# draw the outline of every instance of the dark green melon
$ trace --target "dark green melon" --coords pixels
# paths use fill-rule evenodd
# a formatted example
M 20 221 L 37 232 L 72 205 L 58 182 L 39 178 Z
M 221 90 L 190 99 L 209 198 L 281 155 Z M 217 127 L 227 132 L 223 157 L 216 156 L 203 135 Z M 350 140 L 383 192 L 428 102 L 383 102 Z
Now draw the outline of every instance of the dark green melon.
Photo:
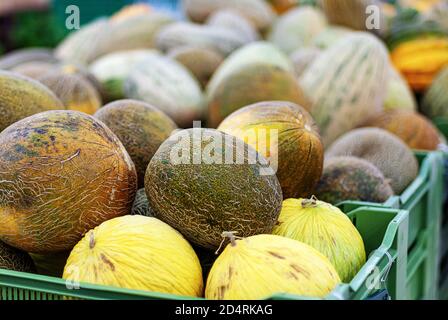
M 32 273 L 36 271 L 33 261 L 27 252 L 21 251 L 10 246 L 0 241 L 0 269 L 5 269 L 15 271 Z
M 328 202 L 332 204 L 337 204 L 341 202 L 350 200 L 355 201 L 377 202 L 380 203 L 385 202 L 389 197 L 393 195 L 393 190 L 380 170 L 368 161 L 354 157 L 334 157 L 326 160 L 324 166 L 324 171 L 321 179 L 316 188 L 315 194 L 320 201 Z
M 234 137 L 216 130 L 196 128 L 177 132 L 162 144 L 150 162 L 145 177 L 145 189 L 151 206 L 155 212 L 155 216 L 178 230 L 192 243 L 205 248 L 215 250 L 221 245 L 223 231 L 236 231 L 238 236 L 245 237 L 257 234 L 272 232 L 281 209 L 282 195 L 280 184 L 274 172 L 264 157 L 242 141 Z

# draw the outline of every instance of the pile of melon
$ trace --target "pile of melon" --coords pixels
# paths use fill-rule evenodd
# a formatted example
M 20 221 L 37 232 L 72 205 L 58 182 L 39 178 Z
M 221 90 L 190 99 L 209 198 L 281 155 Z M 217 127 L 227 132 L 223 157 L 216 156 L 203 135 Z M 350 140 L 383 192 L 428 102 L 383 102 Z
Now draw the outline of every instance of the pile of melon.
M 419 164 L 413 150 L 437 150 L 447 143 L 431 120 L 448 119 L 448 36 L 441 22 L 431 18 L 443 14 L 444 6 L 414 10 L 405 5 L 396 8 L 371 0 L 271 1 L 259 0 L 183 0 L 185 21 L 177 21 L 166 13 L 145 5 L 128 6 L 111 17 L 99 19 L 70 34 L 56 49 L 22 49 L 0 58 L 0 268 L 49 275 L 72 281 L 207 299 L 262 299 L 278 293 L 324 298 L 342 283 L 349 283 L 363 266 L 369 253 L 354 223 L 336 206 L 345 201 L 383 202 L 404 192 L 419 174 Z M 381 7 L 378 29 L 367 30 L 365 8 L 373 3 Z

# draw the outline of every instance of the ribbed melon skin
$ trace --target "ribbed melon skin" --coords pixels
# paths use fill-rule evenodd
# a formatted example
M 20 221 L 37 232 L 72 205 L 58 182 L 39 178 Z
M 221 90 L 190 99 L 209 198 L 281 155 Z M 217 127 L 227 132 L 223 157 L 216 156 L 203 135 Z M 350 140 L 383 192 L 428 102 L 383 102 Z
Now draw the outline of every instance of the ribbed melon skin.
M 448 118 L 448 67 L 446 67 L 437 77 L 434 81 L 429 89 L 426 93 L 423 100 L 422 107 L 422 112 L 430 118 L 443 117 Z
M 301 79 L 302 87 L 312 101 L 311 113 L 320 128 L 324 144 L 327 146 L 341 135 L 355 127 L 374 113 L 382 110 L 388 81 L 389 61 L 387 50 L 383 44 L 374 36 L 367 33 L 359 32 L 344 38 L 324 53 L 313 62 L 303 75 Z

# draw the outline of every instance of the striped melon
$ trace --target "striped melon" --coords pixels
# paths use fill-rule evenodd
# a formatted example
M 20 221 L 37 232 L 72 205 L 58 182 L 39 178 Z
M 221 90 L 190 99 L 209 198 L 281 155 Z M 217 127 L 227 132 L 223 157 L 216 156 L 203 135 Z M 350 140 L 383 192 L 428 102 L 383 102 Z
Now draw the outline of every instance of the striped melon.
M 183 0 L 183 7 L 187 16 L 193 21 L 201 23 L 206 21 L 207 18 L 214 12 L 221 9 L 233 9 L 249 19 L 259 30 L 265 30 L 271 25 L 276 15 L 272 7 L 263 0 Z
M 231 9 L 224 9 L 215 12 L 207 19 L 206 24 L 213 26 L 218 26 L 227 28 L 236 32 L 242 35 L 246 38 L 248 42 L 256 41 L 261 37 L 254 25 L 246 18 L 240 14 L 236 11 Z
M 268 39 L 289 55 L 290 54 L 297 49 L 310 46 L 314 37 L 321 32 L 327 27 L 327 22 L 325 17 L 320 10 L 307 6 L 301 7 L 289 11 L 278 19 L 274 24 L 268 37 Z
M 322 49 L 326 49 L 330 47 L 335 44 L 344 37 L 345 37 L 355 30 L 340 26 L 336 26 L 330 25 L 325 29 L 313 38 L 313 46 Z
M 387 110 L 401 109 L 410 110 L 417 110 L 417 103 L 414 95 L 406 80 L 404 78 L 392 65 L 389 71 L 389 80 L 388 84 L 387 93 L 384 104 L 384 109 Z
M 382 110 L 387 86 L 389 67 L 389 60 L 387 50 L 383 44 L 374 36 L 367 33 L 360 32 L 346 37 L 325 52 L 312 63 L 301 78 L 302 87 L 311 99 L 311 112 L 320 129 L 325 147 L 346 132 L 354 128 L 374 113 Z
M 157 36 L 157 48 L 163 51 L 168 51 L 178 47 L 187 46 L 193 46 L 206 47 L 214 50 L 226 56 L 247 43 L 247 38 L 234 31 L 224 27 L 194 24 L 187 22 L 179 22 L 170 25 L 162 29 Z
M 448 118 L 448 66 L 440 72 L 426 93 L 423 100 L 422 107 L 422 112 L 428 117 L 432 119 L 439 117 Z
M 141 63 L 137 65 L 130 74 L 125 83 L 125 94 L 127 98 L 144 101 L 163 111 L 167 114 L 181 127 L 191 127 L 194 120 L 201 120 L 204 113 L 203 95 L 199 83 L 184 66 L 175 60 L 155 52 L 153 52 L 146 57 Z

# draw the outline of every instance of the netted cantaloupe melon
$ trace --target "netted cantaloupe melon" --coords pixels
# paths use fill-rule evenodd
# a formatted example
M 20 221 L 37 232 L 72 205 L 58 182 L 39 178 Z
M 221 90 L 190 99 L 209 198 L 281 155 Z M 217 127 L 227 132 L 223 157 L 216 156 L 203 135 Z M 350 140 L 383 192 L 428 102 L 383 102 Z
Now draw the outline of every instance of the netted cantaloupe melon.
M 231 238 L 231 241 L 217 259 L 210 272 L 206 284 L 205 295 L 207 299 L 232 300 L 252 300 L 268 298 L 274 294 L 285 293 L 308 297 L 323 298 L 329 294 L 341 281 L 337 272 L 329 260 L 322 254 L 310 246 L 295 240 L 289 239 L 281 236 L 261 234 L 242 239 Z
M 327 27 L 327 22 L 325 17 L 320 10 L 309 6 L 301 7 L 289 11 L 280 17 L 273 25 L 268 38 L 272 42 L 286 53 L 289 54 L 300 48 L 308 47 L 312 45 L 313 38 L 321 32 Z
M 195 128 L 181 131 L 173 135 L 161 145 L 148 166 L 145 178 L 145 187 L 149 202 L 156 216 L 178 230 L 191 242 L 202 247 L 216 250 L 222 241 L 221 232 L 228 230 L 236 231 L 241 236 L 248 236 L 261 233 L 271 233 L 281 208 L 282 194 L 280 185 L 274 171 L 263 156 L 239 139 L 216 130 Z
M 323 174 L 314 192 L 318 199 L 335 205 L 345 201 L 361 201 L 377 203 L 382 203 L 388 200 L 394 194 L 389 182 L 378 168 L 368 161 L 360 158 L 352 157 L 342 156 L 340 157 L 329 157 L 324 163 L 324 167 Z
M 144 188 L 142 188 L 137 191 L 135 199 L 132 207 L 131 214 L 132 215 L 140 215 L 144 216 L 153 217 L 154 215 L 153 211 L 149 204 L 147 196 Z
M 119 100 L 106 105 L 97 111 L 94 115 L 94 117 L 106 124 L 116 135 L 123 144 L 130 156 L 136 167 L 139 188 L 143 187 L 145 173 L 148 165 L 151 159 L 159 147 L 171 134 L 178 127 L 168 116 L 158 109 L 144 102 L 133 100 Z
M 25 272 L 32 273 L 36 271 L 36 269 L 32 259 L 31 258 L 28 253 L 19 250 L 12 247 L 1 241 L 0 242 L 0 269 L 13 270 L 11 271 Z
M 233 31 L 239 34 L 244 36 L 248 43 L 260 39 L 260 35 L 254 25 L 247 18 L 242 15 L 237 11 L 233 9 L 221 9 L 210 15 L 206 22 L 207 25 L 223 27 Z
M 137 178 L 134 165 L 120 141 L 103 123 L 84 113 L 66 110 L 43 112 L 14 123 L 0 134 L 0 171 L 3 175 L 0 184 L 0 240 L 25 251 L 36 253 L 51 253 L 71 249 L 80 239 L 84 233 L 106 220 L 129 213 L 137 188 Z
M 407 144 L 411 149 L 432 150 L 436 150 L 441 142 L 438 130 L 430 121 L 423 116 L 413 111 L 403 110 L 391 110 L 379 114 L 366 121 L 362 126 L 367 127 L 376 127 L 384 129 L 397 136 Z
M 61 101 L 57 98 L 55 94 L 42 84 L 27 77 L 17 74 L 4 71 L 0 71 L 0 121 L 0 132 L 10 125 L 24 118 L 43 111 L 52 110 L 65 109 Z
M 80 111 L 92 115 L 102 106 L 102 100 L 100 94 L 94 86 L 93 84 L 83 77 L 76 74 L 64 73 L 56 71 L 53 72 L 49 72 L 38 78 L 37 80 L 46 86 L 55 93 L 55 94 L 62 102 L 67 110 L 71 110 Z
M 389 59 L 387 50 L 383 43 L 376 37 L 366 32 L 358 32 L 345 37 L 320 55 L 306 70 L 300 80 L 303 89 L 311 100 L 312 105 L 310 109 L 312 115 L 319 127 L 325 147 L 329 145 L 341 135 L 356 127 L 374 113 L 382 110 L 383 108 L 388 79 L 389 65 Z
M 349 283 L 358 272 L 364 264 L 366 260 L 366 254 L 362 237 L 351 221 L 340 209 L 322 201 L 311 199 L 288 199 L 283 202 L 282 210 L 277 224 L 274 229 L 273 234 L 293 239 L 309 245 L 325 255 L 333 265 L 344 283 Z
M 337 156 L 352 156 L 361 158 L 370 162 L 378 168 L 389 181 L 392 188 L 395 194 L 401 194 L 410 183 L 417 177 L 418 171 L 418 163 L 412 151 L 401 139 L 389 132 L 383 129 L 370 127 L 353 130 L 345 134 L 338 139 L 330 146 L 325 154 L 326 158 Z
M 219 26 L 209 25 L 201 25 L 188 22 L 177 22 L 169 25 L 161 29 L 157 36 L 156 43 L 159 50 L 167 52 L 176 48 L 186 46 L 205 47 L 216 51 L 225 56 L 227 56 L 237 49 L 245 45 L 248 41 L 245 36 L 228 28 Z
M 219 130 L 242 139 L 266 157 L 275 171 L 281 185 L 284 198 L 310 196 L 313 189 L 322 174 L 323 160 L 323 146 L 314 121 L 305 109 L 295 104 L 286 102 L 271 101 L 254 104 L 243 108 L 233 113 L 222 122 L 218 128 Z
M 206 21 L 209 16 L 215 12 L 222 9 L 231 9 L 236 11 L 247 18 L 260 30 L 266 30 L 271 25 L 275 18 L 276 14 L 270 5 L 263 0 L 183 0 L 182 2 L 186 15 L 193 21 L 201 23 Z
M 204 106 L 204 100 L 200 84 L 184 66 L 175 60 L 155 52 L 147 54 L 143 60 L 133 68 L 126 81 L 124 86 L 126 98 L 144 101 L 156 107 L 167 114 L 182 128 L 192 127 L 193 121 L 202 119 L 205 113 Z
M 190 47 L 180 47 L 169 51 L 168 56 L 176 60 L 187 68 L 196 78 L 201 84 L 202 88 L 206 87 L 209 81 L 219 66 L 224 60 L 224 57 L 219 53 L 211 49 L 200 47 Z
M 71 252 L 64 270 L 63 278 L 70 283 L 83 282 L 137 290 L 141 290 L 192 297 L 201 297 L 203 290 L 203 283 L 200 263 L 193 249 L 180 233 L 158 219 L 149 217 L 128 215 L 109 220 L 87 233 Z

